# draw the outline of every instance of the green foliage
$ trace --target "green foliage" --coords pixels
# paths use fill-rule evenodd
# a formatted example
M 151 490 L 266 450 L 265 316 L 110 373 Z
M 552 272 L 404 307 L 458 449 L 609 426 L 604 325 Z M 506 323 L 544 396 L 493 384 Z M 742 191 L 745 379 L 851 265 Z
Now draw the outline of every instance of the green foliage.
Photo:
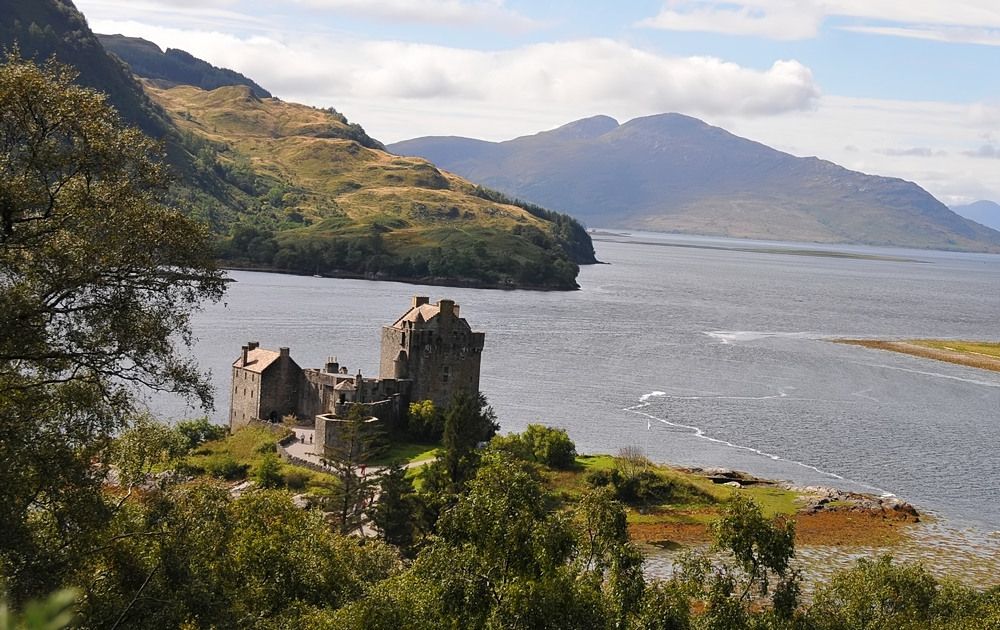
M 692 627 L 690 598 L 688 592 L 676 581 L 656 581 L 646 586 L 644 591 L 639 609 L 631 626 L 635 630 L 688 630 Z
M 554 428 L 536 424 L 529 424 L 523 433 L 495 437 L 491 442 L 491 447 L 508 452 L 515 456 L 528 461 L 532 461 L 556 469 L 566 470 L 576 467 L 576 454 L 575 445 L 564 429 Z
M 765 518 L 759 506 L 750 499 L 736 494 L 723 512 L 722 517 L 713 524 L 715 547 L 731 554 L 737 568 L 742 574 L 743 588 L 742 599 L 748 599 L 755 589 L 762 596 L 768 595 L 771 573 L 781 579 L 793 576 L 789 564 L 794 554 L 794 521 L 787 518 L 771 522 Z
M 23 613 L 19 615 L 10 610 L 6 603 L 0 603 L 0 630 L 60 630 L 71 625 L 75 616 L 73 608 L 79 593 L 72 589 L 65 589 L 56 592 L 43 599 L 29 602 L 25 606 Z
M 152 472 L 155 467 L 175 460 L 187 452 L 187 444 L 183 436 L 175 430 L 155 420 L 147 415 L 137 417 L 129 429 L 116 439 L 112 448 L 112 461 L 118 472 L 120 484 L 127 487 L 139 484 Z
M 336 437 L 326 449 L 323 461 L 331 469 L 337 483 L 332 494 L 327 500 L 327 506 L 336 516 L 340 532 L 345 534 L 360 531 L 370 518 L 367 508 L 376 494 L 382 477 L 382 471 L 368 467 L 382 448 L 382 434 L 375 422 L 370 422 L 364 405 L 354 404 L 343 421 L 333 426 L 328 427 L 328 431 L 336 431 Z
M 398 464 L 393 464 L 381 479 L 378 501 L 373 510 L 372 521 L 385 541 L 405 551 L 413 545 L 417 529 L 417 524 L 420 508 L 419 499 L 411 479 L 406 476 L 406 469 Z
M 309 481 L 310 475 L 304 471 L 292 469 L 285 472 L 282 476 L 282 482 L 284 486 L 292 490 L 299 490 L 305 488 L 308 481 Z
M 466 482 L 474 476 L 479 460 L 479 446 L 493 438 L 499 428 L 495 414 L 482 393 L 472 396 L 465 393 L 457 393 L 444 413 L 444 428 L 442 442 L 442 455 L 430 468 L 428 477 L 432 484 L 456 492 L 462 488 Z
M 101 94 L 74 85 L 74 73 L 52 61 L 41 67 L 20 60 L 15 52 L 5 55 L 0 66 L 0 278 L 0 458 L 0 564 L 14 605 L 52 592 L 64 584 L 67 568 L 83 561 L 115 509 L 100 493 L 113 436 L 129 428 L 137 385 L 145 385 L 211 401 L 209 385 L 192 360 L 181 355 L 176 347 L 190 342 L 190 315 L 204 299 L 219 299 L 225 286 L 215 267 L 207 231 L 160 202 L 166 181 L 157 146 L 135 129 L 126 128 Z M 133 441 L 129 456 L 134 476 L 161 454 Z
M 235 480 L 244 478 L 249 468 L 249 464 L 240 463 L 231 455 L 224 453 L 211 456 L 205 459 L 202 464 L 206 472 L 213 477 L 225 480 Z
M 861 559 L 855 568 L 838 574 L 828 583 L 818 590 L 808 616 L 817 629 L 850 629 L 865 630 L 900 629 L 926 627 L 938 592 L 938 583 L 922 566 L 912 564 L 895 565 L 890 556 L 881 556 L 875 560 Z
M 374 540 L 360 546 L 358 539 L 333 533 L 319 514 L 296 509 L 286 492 L 257 490 L 231 500 L 226 489 L 212 484 L 198 483 L 170 489 L 151 503 L 134 503 L 118 517 L 117 525 L 138 535 L 111 538 L 93 561 L 103 576 L 84 600 L 81 613 L 87 627 L 149 628 L 198 627 L 243 628 L 303 627 L 298 620 L 315 614 L 320 609 L 336 609 L 362 596 L 369 585 L 385 579 L 398 570 L 395 552 Z
M 596 469 L 586 474 L 586 482 L 594 488 L 608 487 L 612 489 L 616 498 L 630 505 L 648 506 L 669 503 L 685 503 L 693 501 L 700 501 L 706 498 L 698 489 L 685 482 L 665 475 L 652 468 L 635 472 L 630 475 L 617 467 L 609 469 Z
M 259 463 L 254 472 L 254 478 L 259 488 L 269 489 L 273 489 L 282 487 L 284 480 L 281 474 L 281 466 L 280 461 L 275 454 L 269 453 Z
M 537 205 L 507 196 L 500 192 L 480 186 L 476 186 L 475 191 L 476 195 L 489 200 L 516 206 L 521 208 L 533 215 L 551 222 L 553 235 L 557 243 L 569 256 L 570 260 L 578 264 L 591 264 L 597 262 L 591 238 L 582 224 L 576 219 L 569 215 L 548 210 Z
M 414 439 L 433 441 L 440 440 L 444 429 L 444 415 L 436 408 L 431 400 L 411 402 L 408 409 L 407 424 L 407 434 Z
M 183 438 L 186 444 L 187 451 L 190 451 L 204 443 L 210 441 L 219 440 L 225 437 L 228 429 L 224 426 L 211 423 L 207 417 L 199 418 L 178 422 L 175 426 L 176 430 Z

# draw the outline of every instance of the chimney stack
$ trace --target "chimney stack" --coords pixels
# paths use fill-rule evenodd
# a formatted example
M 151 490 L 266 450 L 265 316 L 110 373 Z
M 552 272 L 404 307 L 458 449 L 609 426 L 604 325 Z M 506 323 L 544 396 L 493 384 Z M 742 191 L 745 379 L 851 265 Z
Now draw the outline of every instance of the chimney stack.
M 412 301 L 412 307 L 414 308 L 429 303 L 429 297 L 425 296 L 413 296 Z
M 335 374 L 339 371 L 339 364 L 336 356 L 330 356 L 327 360 L 325 369 L 326 373 Z
M 441 299 L 443 300 L 439 300 L 438 305 L 441 316 L 446 319 L 450 319 L 454 314 L 455 308 L 455 304 L 453 300 Z
M 289 358 L 290 354 L 290 351 L 288 347 L 280 347 L 279 350 L 279 354 L 281 358 L 286 359 L 284 358 Z
M 248 362 L 248 356 L 249 346 L 245 344 L 242 348 L 242 367 L 246 367 Z
M 258 348 L 259 346 L 259 342 L 257 341 L 252 341 L 248 342 L 248 350 L 254 350 Z

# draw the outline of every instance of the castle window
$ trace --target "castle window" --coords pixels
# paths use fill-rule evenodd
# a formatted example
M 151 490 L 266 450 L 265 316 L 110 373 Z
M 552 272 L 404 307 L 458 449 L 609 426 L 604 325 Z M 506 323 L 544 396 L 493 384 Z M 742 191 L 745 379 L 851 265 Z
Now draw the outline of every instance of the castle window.
M 449 378 L 449 373 L 450 369 L 447 365 L 442 368 L 443 370 L 442 375 L 442 379 L 443 383 L 447 383 Z
M 406 345 L 406 334 L 404 331 L 401 336 L 401 345 L 404 346 Z

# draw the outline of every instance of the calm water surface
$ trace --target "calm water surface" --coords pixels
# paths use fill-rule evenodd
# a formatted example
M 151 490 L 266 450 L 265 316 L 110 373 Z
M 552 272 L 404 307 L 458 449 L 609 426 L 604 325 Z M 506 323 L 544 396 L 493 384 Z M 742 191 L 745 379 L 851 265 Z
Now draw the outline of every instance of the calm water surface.
M 197 316 L 195 356 L 212 372 L 219 392 L 215 417 L 223 423 L 228 405 L 228 366 L 248 339 L 267 347 L 289 346 L 300 366 L 320 366 L 329 354 L 353 371 L 377 375 L 379 330 L 404 312 L 413 293 L 455 299 L 474 328 L 486 332 L 481 385 L 499 415 L 504 431 L 519 431 L 533 421 L 566 427 L 582 452 L 613 452 L 626 445 L 640 445 L 652 459 L 683 465 L 726 466 L 772 478 L 895 494 L 957 522 L 1000 531 L 1000 374 L 897 354 L 829 343 L 829 337 L 934 337 L 1000 340 L 1000 256 L 840 247 L 836 250 L 914 259 L 891 261 L 706 249 L 700 246 L 785 248 L 789 245 L 639 233 L 619 242 L 597 241 L 598 258 L 611 264 L 584 267 L 579 280 L 583 290 L 568 293 L 506 292 L 237 272 L 225 301 Z M 178 401 L 156 400 L 157 409 L 174 417 L 192 414 Z

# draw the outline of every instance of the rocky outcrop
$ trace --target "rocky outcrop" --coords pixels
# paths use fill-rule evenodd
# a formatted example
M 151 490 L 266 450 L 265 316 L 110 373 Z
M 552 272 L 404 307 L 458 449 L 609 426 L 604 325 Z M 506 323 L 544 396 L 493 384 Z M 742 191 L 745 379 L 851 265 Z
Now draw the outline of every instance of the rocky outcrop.
M 824 511 L 839 511 L 854 512 L 887 519 L 908 522 L 919 522 L 920 516 L 917 510 L 910 504 L 896 497 L 890 496 L 879 496 L 845 491 L 834 488 L 813 486 L 802 488 L 790 486 L 784 486 L 802 494 L 800 500 L 802 505 L 798 513 L 813 514 Z

